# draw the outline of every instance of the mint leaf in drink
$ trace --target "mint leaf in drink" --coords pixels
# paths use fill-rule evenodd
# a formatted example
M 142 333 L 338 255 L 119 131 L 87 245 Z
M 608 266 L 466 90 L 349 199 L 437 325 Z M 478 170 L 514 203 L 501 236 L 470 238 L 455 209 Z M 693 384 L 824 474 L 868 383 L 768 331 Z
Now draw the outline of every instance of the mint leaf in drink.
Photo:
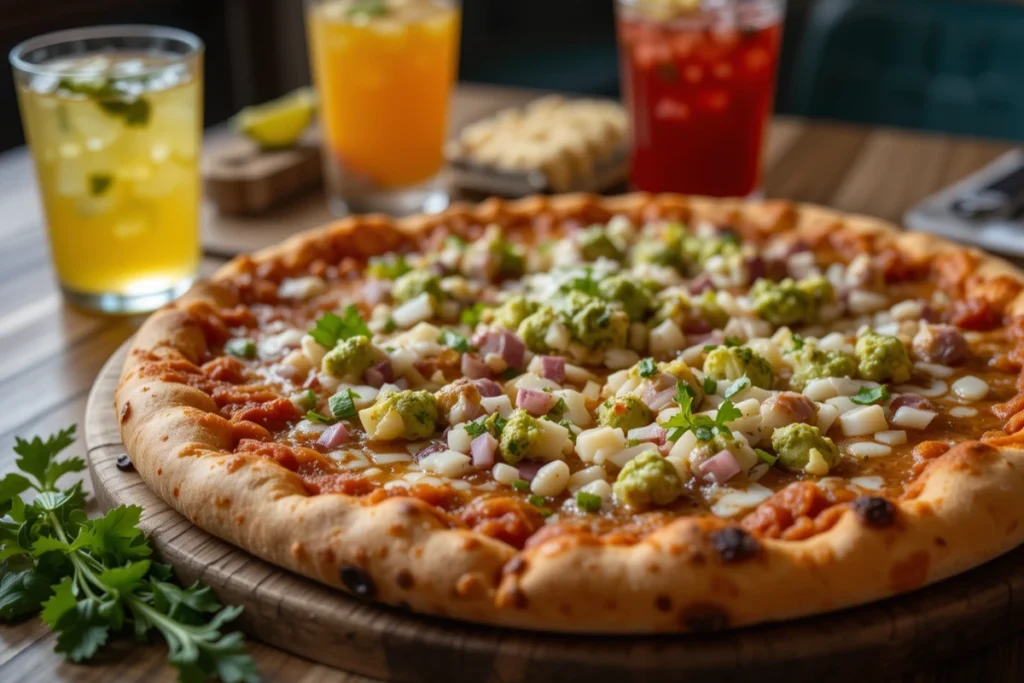
M 350 18 L 363 17 L 370 18 L 387 16 L 389 12 L 386 2 L 383 0 L 358 0 L 348 9 L 347 16 Z
M 89 175 L 89 182 L 90 194 L 93 196 L 101 196 L 109 189 L 112 184 L 114 179 L 111 174 L 103 173 Z

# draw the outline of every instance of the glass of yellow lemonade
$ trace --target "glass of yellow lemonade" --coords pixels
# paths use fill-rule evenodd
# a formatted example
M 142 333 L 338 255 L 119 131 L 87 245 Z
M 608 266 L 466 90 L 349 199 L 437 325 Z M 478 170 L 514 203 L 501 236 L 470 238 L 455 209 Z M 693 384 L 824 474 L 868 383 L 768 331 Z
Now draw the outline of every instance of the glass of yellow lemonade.
M 33 155 L 57 273 L 65 296 L 75 305 L 107 312 L 132 313 L 155 309 L 185 291 L 192 282 L 199 263 L 199 218 L 200 184 L 198 166 L 202 126 L 202 42 L 191 33 L 169 28 L 142 26 L 111 26 L 69 30 L 37 37 L 18 45 L 10 54 L 25 132 Z
M 311 65 L 318 92 L 327 190 L 332 210 L 339 214 L 377 211 L 394 214 L 442 210 L 448 203 L 448 195 L 435 181 L 442 164 L 450 94 L 457 70 L 460 17 L 459 2 L 444 0 L 306 0 Z

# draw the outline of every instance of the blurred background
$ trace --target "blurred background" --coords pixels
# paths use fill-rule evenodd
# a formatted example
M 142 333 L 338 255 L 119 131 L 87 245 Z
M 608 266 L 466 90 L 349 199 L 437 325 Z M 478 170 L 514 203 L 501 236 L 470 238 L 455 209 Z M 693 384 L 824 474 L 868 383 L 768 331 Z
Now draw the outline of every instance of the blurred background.
M 789 0 L 775 109 L 779 113 L 1024 141 L 1024 67 L 1020 40 L 1024 33 L 1024 0 Z M 246 105 L 265 101 L 310 82 L 301 2 L 297 0 L 60 0 L 0 0 L 0 49 L 5 54 L 20 40 L 58 29 L 104 23 L 145 23 L 177 26 L 198 34 L 206 43 L 206 125 L 221 122 Z M 612 0 L 464 0 L 459 80 L 614 96 L 619 92 Z M 0 151 L 24 143 L 10 70 L 0 68 Z

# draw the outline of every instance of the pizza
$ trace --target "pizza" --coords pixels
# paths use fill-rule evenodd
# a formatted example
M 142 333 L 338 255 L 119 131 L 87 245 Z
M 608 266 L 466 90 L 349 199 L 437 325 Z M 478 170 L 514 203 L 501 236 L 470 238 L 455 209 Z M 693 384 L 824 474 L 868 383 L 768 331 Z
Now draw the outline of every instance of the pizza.
M 996 258 L 922 234 L 904 233 L 879 220 L 781 201 L 759 203 L 632 193 L 610 198 L 570 195 L 455 206 L 442 214 L 395 220 L 379 216 L 350 217 L 231 263 L 144 323 L 129 352 L 115 401 L 125 445 L 144 483 L 194 524 L 271 562 L 364 599 L 463 620 L 551 631 L 625 633 L 714 630 L 829 611 L 916 589 L 1004 553 L 1024 540 L 1024 383 L 1024 302 L 1021 273 Z

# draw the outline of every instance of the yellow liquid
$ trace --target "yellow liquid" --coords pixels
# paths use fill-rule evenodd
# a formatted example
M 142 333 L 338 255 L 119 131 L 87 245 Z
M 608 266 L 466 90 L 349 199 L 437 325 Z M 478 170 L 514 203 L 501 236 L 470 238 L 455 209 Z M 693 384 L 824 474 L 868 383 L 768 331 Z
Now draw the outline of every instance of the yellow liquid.
M 200 187 L 198 161 L 201 136 L 201 83 L 192 76 L 162 89 L 147 89 L 139 95 L 150 103 L 146 122 L 130 124 L 125 116 L 110 113 L 97 97 L 59 90 L 43 92 L 19 86 L 19 100 L 26 133 L 34 157 L 57 273 L 64 286 L 79 293 L 139 296 L 166 291 L 194 276 L 199 262 L 198 228 Z
M 366 16 L 352 10 L 359 4 L 351 0 L 338 0 L 312 5 L 308 16 L 312 65 L 318 90 L 322 123 L 329 153 L 345 172 L 380 188 L 397 188 L 425 181 L 440 171 L 446 130 L 449 94 L 457 69 L 459 25 L 459 9 L 447 4 L 430 0 L 387 0 L 384 16 Z

